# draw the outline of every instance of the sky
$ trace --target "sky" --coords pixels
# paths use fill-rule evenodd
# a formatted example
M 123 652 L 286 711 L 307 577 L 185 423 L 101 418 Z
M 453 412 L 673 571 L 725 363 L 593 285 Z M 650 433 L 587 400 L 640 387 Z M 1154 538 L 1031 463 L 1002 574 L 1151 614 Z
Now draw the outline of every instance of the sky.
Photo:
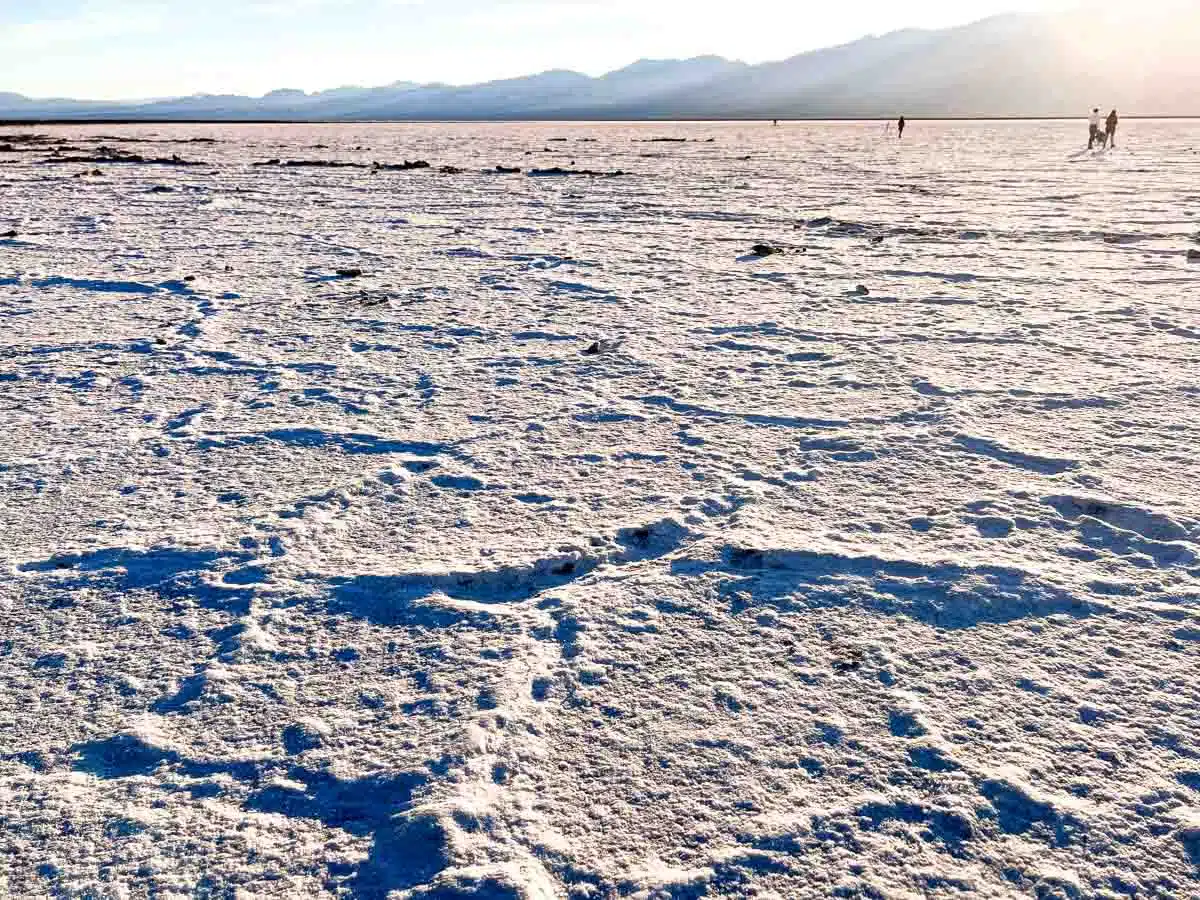
M 200 93 L 261 94 L 275 88 L 323 89 L 352 84 L 374 86 L 403 81 L 465 84 L 564 67 L 596 76 L 642 58 L 681 58 L 712 53 L 752 63 L 784 58 L 804 51 L 906 27 L 947 27 L 1008 11 L 1034 11 L 1064 6 L 1064 0 L 733 0 L 259 0 L 0 0 L 0 89 L 32 96 L 101 99 L 142 99 Z

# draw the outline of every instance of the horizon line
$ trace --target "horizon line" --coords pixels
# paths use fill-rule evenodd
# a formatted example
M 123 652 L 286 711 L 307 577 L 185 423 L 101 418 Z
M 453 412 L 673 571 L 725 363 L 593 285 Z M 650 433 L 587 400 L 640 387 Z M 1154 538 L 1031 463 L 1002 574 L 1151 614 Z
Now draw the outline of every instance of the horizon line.
M 799 124 L 878 122 L 891 122 L 900 117 L 900 113 L 893 115 L 856 116 L 704 117 L 581 118 L 567 117 L 407 118 L 387 119 L 219 118 L 134 117 L 62 118 L 0 118 L 0 127 L 29 126 L 119 125 L 310 125 L 333 126 L 360 125 L 486 124 L 599 124 L 699 124 L 773 122 Z M 1082 120 L 1084 115 L 903 115 L 908 122 L 1022 122 L 1053 121 L 1072 122 Z M 1121 113 L 1122 120 L 1190 121 L 1200 119 L 1200 114 L 1143 114 Z

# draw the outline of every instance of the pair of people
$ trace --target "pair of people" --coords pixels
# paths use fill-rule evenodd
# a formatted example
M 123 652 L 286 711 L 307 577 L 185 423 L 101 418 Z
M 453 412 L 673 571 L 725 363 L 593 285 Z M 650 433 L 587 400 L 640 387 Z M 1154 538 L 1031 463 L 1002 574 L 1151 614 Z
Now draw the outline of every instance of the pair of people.
M 1117 112 L 1114 108 L 1106 119 L 1102 119 L 1099 108 L 1094 108 L 1089 120 L 1089 138 L 1088 149 L 1092 150 L 1098 141 L 1102 149 L 1106 148 L 1115 149 L 1115 136 L 1119 120 Z M 1100 130 L 1103 124 L 1103 131 Z

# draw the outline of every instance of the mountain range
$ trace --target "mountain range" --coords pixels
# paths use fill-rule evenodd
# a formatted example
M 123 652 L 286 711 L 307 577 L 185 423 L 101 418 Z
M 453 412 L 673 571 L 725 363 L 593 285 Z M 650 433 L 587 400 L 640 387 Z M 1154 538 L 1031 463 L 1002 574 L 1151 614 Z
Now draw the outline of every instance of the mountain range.
M 902 113 L 913 117 L 1074 116 L 1094 106 L 1118 107 L 1127 115 L 1200 115 L 1200 71 L 1195 48 L 1200 38 L 1200 3 L 1195 10 L 1125 11 L 1120 15 L 1081 12 L 998 16 L 953 29 L 898 31 L 755 66 L 710 55 L 686 60 L 644 60 L 597 78 L 564 69 L 468 86 L 399 82 L 375 88 L 347 87 L 314 93 L 282 88 L 260 97 L 201 95 L 132 103 L 31 98 L 0 92 L 0 118 L 12 120 L 67 119 L 354 121 L 358 120 L 639 119 L 885 117 Z

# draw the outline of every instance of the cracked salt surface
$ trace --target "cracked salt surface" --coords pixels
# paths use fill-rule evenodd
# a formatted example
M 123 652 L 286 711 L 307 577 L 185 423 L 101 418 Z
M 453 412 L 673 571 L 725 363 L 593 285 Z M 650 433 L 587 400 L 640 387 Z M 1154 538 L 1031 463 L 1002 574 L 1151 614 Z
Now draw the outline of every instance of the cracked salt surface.
M 464 898 L 928 897 L 1188 897 L 1200 891 L 1200 539 L 1198 433 L 1200 271 L 1187 260 L 1197 236 L 1200 124 L 1130 123 L 1126 151 L 1080 154 L 1078 123 L 916 123 L 899 146 L 871 124 L 76 127 L 51 130 L 82 158 L 107 143 L 180 140 L 184 167 L 147 142 L 139 162 L 45 163 L 41 150 L 0 155 L 1 231 L 0 326 L 0 896 Z M 531 178 L 510 169 L 568 167 L 627 176 Z M 320 158 L 356 167 L 253 167 L 264 160 Z M 692 137 L 648 159 L 634 140 Z M 371 170 L 404 159 L 430 160 L 430 170 Z M 756 243 L 793 249 L 745 259 Z

